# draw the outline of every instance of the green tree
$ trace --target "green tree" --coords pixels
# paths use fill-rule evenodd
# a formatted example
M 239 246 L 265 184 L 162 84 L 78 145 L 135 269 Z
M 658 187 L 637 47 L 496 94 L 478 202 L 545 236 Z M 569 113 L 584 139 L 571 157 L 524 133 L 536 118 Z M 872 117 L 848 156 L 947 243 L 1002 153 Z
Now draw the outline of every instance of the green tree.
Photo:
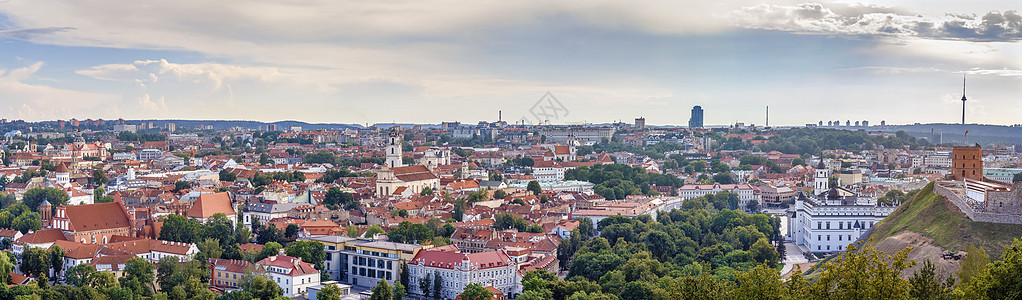
M 58 279 L 64 268 L 64 262 L 63 262 L 66 251 L 62 249 L 59 245 L 52 245 L 48 254 L 49 258 L 49 263 L 56 279 Z
M 19 270 L 24 274 L 28 276 L 35 277 L 46 274 L 46 273 L 50 268 L 48 252 L 44 249 L 36 247 L 28 247 L 22 254 L 21 263 L 19 266 Z
M 321 243 L 317 241 L 296 241 L 289 244 L 286 249 L 286 255 L 294 257 L 299 257 L 304 261 L 313 264 L 317 270 L 327 270 L 324 261 L 326 257 L 325 250 L 325 246 Z M 324 276 L 325 281 L 329 279 L 329 276 Z
M 154 281 L 154 266 L 146 260 L 136 257 L 128 259 L 123 272 L 123 276 L 119 280 L 121 286 L 128 288 L 138 295 L 147 297 L 151 297 L 154 293 L 152 286 L 152 282 Z
M 432 188 L 428 187 L 424 187 L 420 193 L 420 195 L 425 196 L 429 196 L 433 195 L 434 192 Z
M 108 182 L 108 178 L 106 176 L 105 172 L 101 169 L 94 169 L 92 172 L 92 177 L 93 185 L 98 187 L 103 185 Z
M 533 180 L 528 182 L 526 190 L 531 192 L 535 195 L 538 195 L 542 193 L 542 190 L 540 185 L 538 181 Z
M 274 282 L 258 273 L 248 272 L 243 276 L 239 285 L 244 291 L 250 293 L 252 298 L 266 300 L 275 299 L 283 294 L 283 290 Z
M 288 224 L 288 226 L 286 226 L 284 234 L 285 238 L 289 240 L 289 241 L 293 241 L 297 239 L 300 228 L 297 224 Z
M 439 272 L 434 272 L 433 283 L 433 288 L 432 292 L 433 298 L 438 299 L 442 299 L 442 297 L 443 281 L 444 281 Z
M 38 212 L 38 207 L 43 201 L 47 201 L 51 205 L 51 209 L 55 210 L 57 206 L 66 205 L 70 197 L 64 191 L 51 187 L 44 188 L 33 188 L 26 191 L 23 197 L 23 203 L 34 211 Z
M 977 292 L 982 298 L 991 299 L 1017 299 L 1022 298 L 1022 260 L 1022 239 L 1015 239 L 1002 255 L 1001 259 L 993 262 L 985 269 L 983 273 L 972 278 L 969 283 L 969 289 Z
M 176 183 L 175 181 L 175 186 L 174 191 L 177 192 L 183 190 L 189 189 L 191 188 L 191 184 L 189 182 L 185 181 L 177 181 Z
M 887 254 L 874 248 L 868 243 L 859 242 L 854 245 L 849 245 L 847 251 L 822 266 L 823 271 L 820 277 L 813 286 L 814 295 L 823 299 L 908 299 L 910 287 L 908 281 L 900 277 L 901 272 L 912 264 L 906 260 L 911 247 L 904 249 L 893 255 Z M 863 245 L 860 250 L 857 245 Z
M 160 230 L 160 240 L 189 243 L 193 243 L 198 241 L 201 224 L 197 221 L 188 219 L 183 216 L 175 214 L 172 214 L 168 216 Z
M 203 253 L 205 254 L 207 258 L 214 259 L 222 258 L 221 257 L 223 250 L 220 245 L 220 241 L 217 239 L 211 238 L 207 238 L 197 243 L 196 242 L 196 247 Z
M 316 299 L 329 300 L 339 300 L 341 295 L 341 291 L 339 287 L 335 284 L 330 284 L 324 286 L 316 295 Z
M 1012 182 L 1018 182 L 1022 181 L 1022 172 L 1021 172 L 1013 175 L 1013 179 Z
M 5 255 L 0 255 L 0 283 L 4 286 L 9 285 L 7 284 L 12 284 L 10 275 L 14 270 L 14 264 L 17 260 L 13 260 L 10 256 L 3 254 Z
M 81 287 L 88 286 L 92 285 L 96 271 L 94 267 L 83 263 L 72 267 L 67 270 L 65 277 L 65 282 L 70 285 L 77 287 Z
M 420 278 L 419 277 L 418 284 L 419 290 L 422 296 L 427 298 L 429 297 L 432 285 L 432 278 L 429 274 L 425 274 L 425 275 Z
M 493 298 L 493 294 L 482 286 L 479 284 L 473 283 L 467 285 L 464 290 L 459 296 L 462 300 L 489 300 Z
M 369 300 L 393 300 L 393 293 L 389 285 L 386 280 L 379 280 L 377 285 L 372 290 L 372 294 Z
M 403 300 L 408 294 L 407 287 L 400 282 L 396 282 L 394 283 L 393 294 L 393 300 Z
M 225 169 L 219 172 L 219 180 L 222 181 L 236 181 L 237 179 L 237 175 Z
M 989 254 L 981 247 L 971 245 L 966 248 L 967 254 L 965 258 L 960 263 L 961 270 L 957 274 L 960 284 L 960 285 L 967 286 L 974 277 L 982 273 L 991 260 Z
M 935 266 L 928 259 L 923 261 L 922 267 L 913 274 L 914 275 L 908 279 L 911 286 L 909 293 L 912 298 L 917 299 L 952 299 L 951 294 L 953 282 L 949 281 L 942 283 L 935 275 Z

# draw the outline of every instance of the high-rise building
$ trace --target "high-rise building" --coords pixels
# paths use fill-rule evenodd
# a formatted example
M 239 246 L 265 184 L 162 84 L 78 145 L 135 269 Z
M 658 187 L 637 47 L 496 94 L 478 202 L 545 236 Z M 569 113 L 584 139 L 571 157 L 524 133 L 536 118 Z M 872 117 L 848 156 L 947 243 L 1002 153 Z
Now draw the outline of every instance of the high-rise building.
M 703 128 L 703 111 L 701 107 L 697 105 L 692 108 L 691 112 L 691 116 L 689 122 L 689 128 Z
M 636 118 L 634 124 L 634 128 L 638 130 L 643 130 L 645 127 L 645 119 L 641 117 L 640 118 Z

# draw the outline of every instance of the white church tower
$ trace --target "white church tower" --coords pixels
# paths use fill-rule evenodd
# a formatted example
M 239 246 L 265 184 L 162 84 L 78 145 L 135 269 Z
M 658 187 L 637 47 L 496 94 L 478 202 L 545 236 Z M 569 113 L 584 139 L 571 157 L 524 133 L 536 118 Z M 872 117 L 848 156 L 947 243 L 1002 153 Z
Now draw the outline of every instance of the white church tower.
M 386 152 L 386 158 L 385 165 L 390 168 L 401 167 L 403 166 L 402 159 L 402 147 L 401 138 L 399 133 L 395 128 L 390 134 L 388 138 L 388 142 L 385 150 Z
M 829 184 L 830 170 L 826 166 L 823 161 L 823 157 L 821 155 L 819 164 L 816 167 L 814 181 L 814 193 L 819 194 L 829 189 Z

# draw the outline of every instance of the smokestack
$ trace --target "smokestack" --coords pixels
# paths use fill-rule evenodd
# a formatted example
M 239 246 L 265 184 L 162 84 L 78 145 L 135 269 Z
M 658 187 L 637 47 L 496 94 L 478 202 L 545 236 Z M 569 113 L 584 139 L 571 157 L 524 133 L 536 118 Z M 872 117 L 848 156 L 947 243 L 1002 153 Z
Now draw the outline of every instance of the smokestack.
M 502 119 L 502 111 L 500 110 L 498 110 L 498 121 L 499 123 Z
M 769 106 L 766 106 L 766 123 L 765 127 L 769 127 Z

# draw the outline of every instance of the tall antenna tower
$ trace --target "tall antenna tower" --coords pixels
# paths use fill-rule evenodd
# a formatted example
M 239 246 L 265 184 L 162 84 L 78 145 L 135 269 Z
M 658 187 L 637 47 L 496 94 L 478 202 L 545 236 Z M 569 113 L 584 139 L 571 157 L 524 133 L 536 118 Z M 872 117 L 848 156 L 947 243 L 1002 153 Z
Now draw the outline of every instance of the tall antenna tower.
M 966 124 L 965 120 L 966 106 L 966 100 L 967 102 L 966 93 L 966 74 L 963 74 L 963 95 L 961 99 L 963 103 L 962 118 L 962 125 Z

